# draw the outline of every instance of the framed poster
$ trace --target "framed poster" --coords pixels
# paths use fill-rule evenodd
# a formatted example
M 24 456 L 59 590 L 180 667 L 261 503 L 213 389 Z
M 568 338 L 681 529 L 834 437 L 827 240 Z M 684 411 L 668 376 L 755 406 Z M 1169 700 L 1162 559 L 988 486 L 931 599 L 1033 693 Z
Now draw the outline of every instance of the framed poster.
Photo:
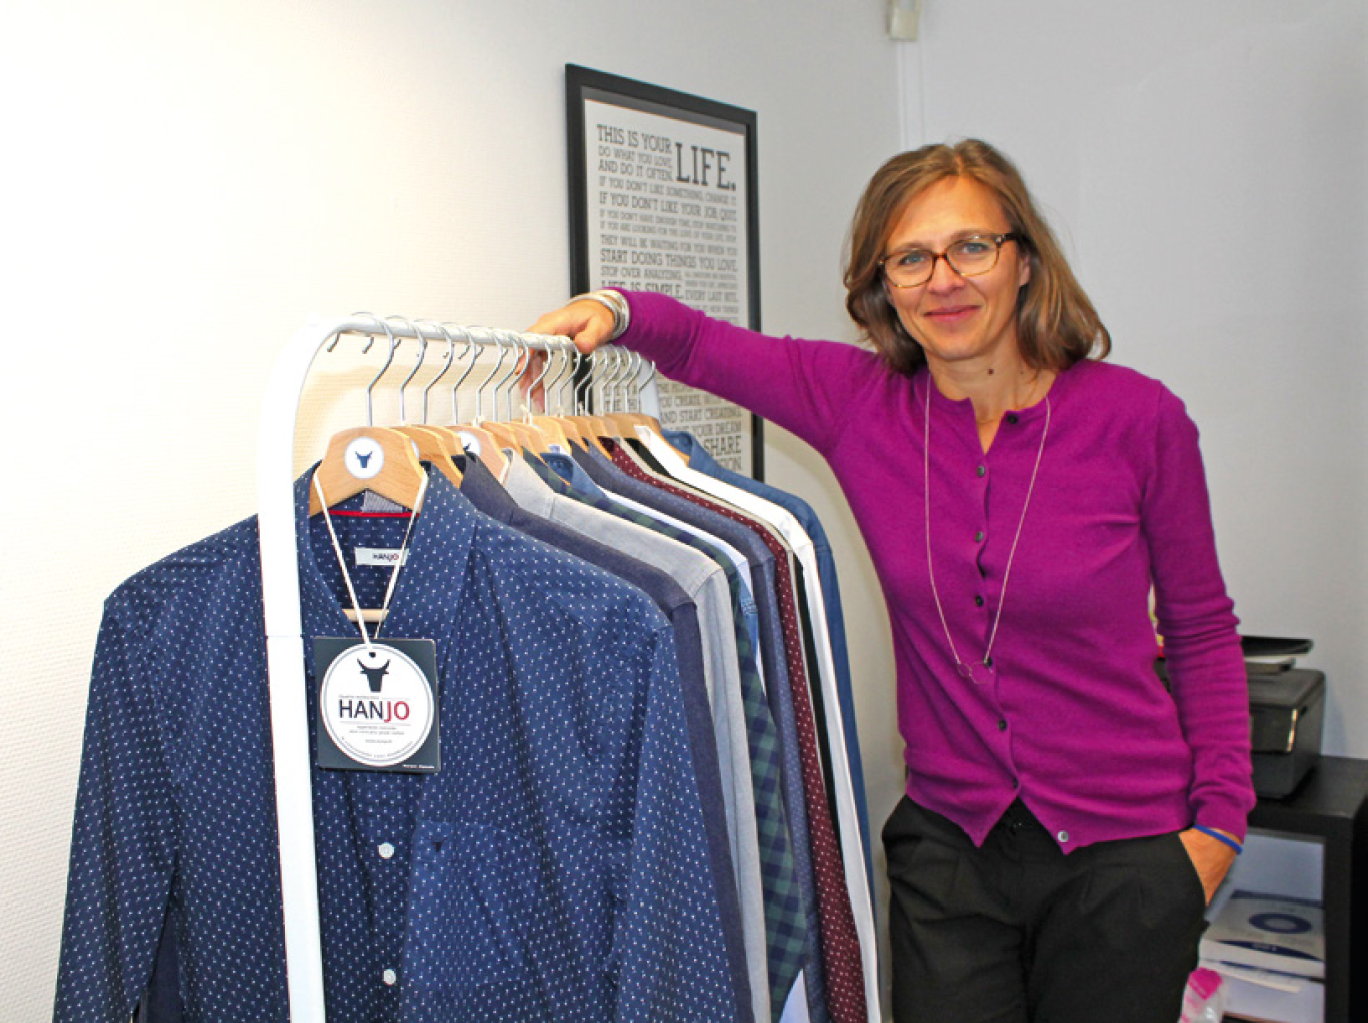
M 759 329 L 759 287 L 755 112 L 574 65 L 566 65 L 572 294 L 608 287 L 667 293 L 713 316 L 752 329 Z M 727 467 L 760 480 L 764 472 L 761 419 L 724 400 L 658 377 L 662 426 L 690 431 Z

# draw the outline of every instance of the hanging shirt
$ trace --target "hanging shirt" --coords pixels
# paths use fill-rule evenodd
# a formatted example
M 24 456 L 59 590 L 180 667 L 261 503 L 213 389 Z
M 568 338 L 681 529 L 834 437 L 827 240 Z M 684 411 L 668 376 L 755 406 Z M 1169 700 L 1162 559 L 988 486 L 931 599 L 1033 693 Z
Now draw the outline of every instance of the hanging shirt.
M 669 627 L 645 595 L 619 580 L 478 515 L 440 475 L 432 475 L 384 631 L 388 636 L 437 642 L 442 768 L 434 775 L 312 770 L 325 982 L 330 1022 L 732 1021 L 735 1007 Z M 177 939 L 187 1021 L 281 1020 L 286 1006 L 257 529 L 251 518 L 153 565 L 119 587 L 106 604 L 92 679 L 73 842 L 55 1016 L 58 1021 L 126 1021 L 145 984 L 164 924 Z M 306 669 L 313 678 L 312 636 L 357 634 L 339 608 L 342 580 L 320 518 L 308 519 L 306 481 L 295 488 Z M 344 542 L 395 547 L 402 539 L 403 521 L 336 517 Z M 364 603 L 377 601 L 385 580 L 352 568 Z
M 796 495 L 726 468 L 719 463 L 696 437 L 684 431 L 665 431 L 665 438 L 686 457 L 690 467 L 780 505 L 796 517 L 812 541 L 825 605 L 828 628 L 842 714 L 849 765 L 865 856 L 865 865 L 870 891 L 874 888 L 867 803 L 854 706 L 846 631 L 834 557 L 827 535 L 819 517 L 808 503 Z
M 829 1023 L 819 941 L 815 883 L 810 852 L 809 833 L 795 723 L 776 603 L 772 556 L 753 566 L 761 648 L 772 684 L 765 690 L 779 742 L 781 800 L 789 822 L 794 872 L 798 887 L 798 899 L 767 901 L 786 910 L 793 922 L 779 932 L 783 944 L 800 946 L 787 951 L 802 962 L 803 989 L 812 1023 Z M 545 464 L 529 462 L 544 484 L 557 493 L 700 550 L 706 550 L 695 534 L 702 531 L 691 525 L 671 526 L 663 518 L 628 509 L 617 496 L 606 494 L 573 458 L 549 455 Z M 736 570 L 726 558 L 718 558 L 736 600 L 741 587 Z M 771 1008 L 781 1004 L 776 996 Z
M 772 531 L 746 514 L 652 477 L 629 456 L 622 445 L 606 442 L 612 458 L 611 469 L 630 478 L 619 483 L 651 507 L 679 507 L 676 513 L 683 517 L 705 515 L 721 521 L 710 529 L 736 528 L 744 535 L 736 543 L 758 542 L 773 555 L 789 665 L 789 676 L 797 717 L 804 794 L 807 804 L 814 868 L 823 967 L 830 1011 L 836 1023 L 879 1022 L 878 999 L 873 943 L 872 907 L 866 898 L 862 908 L 849 889 L 850 876 L 864 880 L 858 854 L 849 875 L 841 861 L 836 822 L 822 770 L 818 736 L 825 734 L 813 710 L 816 678 L 810 640 L 805 642 L 800 590 L 794 578 L 791 555 Z M 608 472 L 607 460 L 590 454 L 582 463 L 590 474 Z
M 675 642 L 683 702 L 713 876 L 737 1001 L 738 1021 L 755 1019 L 736 885 L 736 874 L 726 829 L 723 790 L 705 673 L 706 669 L 697 603 L 668 573 L 572 529 L 522 509 L 487 468 L 476 458 L 460 459 L 463 481 L 459 490 L 478 511 L 525 534 L 608 571 L 648 594 L 671 623 Z
M 654 431 L 637 427 L 638 440 L 631 440 L 614 448 L 614 455 L 628 455 L 654 485 L 724 509 L 772 537 L 791 558 L 791 566 L 809 665 L 809 676 L 827 787 L 837 831 L 848 890 L 863 957 L 867 1011 L 872 1022 L 881 1023 L 874 914 L 860 820 L 850 772 L 851 753 L 845 746 L 846 735 L 825 607 L 813 542 L 796 518 L 777 505 L 690 468 L 675 450 Z

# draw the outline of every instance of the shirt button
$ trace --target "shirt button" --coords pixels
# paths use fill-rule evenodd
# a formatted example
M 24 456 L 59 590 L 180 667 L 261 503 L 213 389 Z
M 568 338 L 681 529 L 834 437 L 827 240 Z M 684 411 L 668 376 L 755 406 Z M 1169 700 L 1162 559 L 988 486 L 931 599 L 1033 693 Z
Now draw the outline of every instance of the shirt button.
M 1057 833 L 1057 838 L 1060 843 L 1067 843 L 1069 840 L 1069 832 L 1062 830 Z
M 997 722 L 997 726 L 1000 731 L 1006 731 L 1008 727 L 1008 723 L 1005 719 L 1001 719 Z
M 983 607 L 985 603 L 983 596 L 979 595 L 975 595 L 974 602 L 977 607 Z
M 396 971 L 388 968 L 383 971 L 382 978 L 384 983 L 388 986 L 392 986 L 396 984 L 398 979 Z
M 1010 424 L 1014 425 L 1018 423 L 1019 417 L 1014 413 L 1006 415 L 1006 421 Z
M 984 531 L 980 530 L 975 533 L 975 542 L 981 543 L 984 539 L 985 535 Z
M 391 843 L 385 842 L 379 845 L 377 851 L 381 858 L 387 860 L 393 857 L 395 849 Z
M 977 468 L 977 475 L 982 478 L 986 473 L 986 466 L 981 464 Z

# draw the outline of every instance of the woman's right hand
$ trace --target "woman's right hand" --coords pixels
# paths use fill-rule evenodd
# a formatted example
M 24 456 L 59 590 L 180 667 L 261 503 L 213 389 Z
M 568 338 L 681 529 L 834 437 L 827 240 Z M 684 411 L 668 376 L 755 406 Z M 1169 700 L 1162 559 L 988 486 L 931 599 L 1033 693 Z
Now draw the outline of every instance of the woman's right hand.
M 529 329 L 529 333 L 567 336 L 572 340 L 580 352 L 587 355 L 600 345 L 609 342 L 614 326 L 613 313 L 600 302 L 590 299 L 578 299 L 557 310 L 542 315 Z

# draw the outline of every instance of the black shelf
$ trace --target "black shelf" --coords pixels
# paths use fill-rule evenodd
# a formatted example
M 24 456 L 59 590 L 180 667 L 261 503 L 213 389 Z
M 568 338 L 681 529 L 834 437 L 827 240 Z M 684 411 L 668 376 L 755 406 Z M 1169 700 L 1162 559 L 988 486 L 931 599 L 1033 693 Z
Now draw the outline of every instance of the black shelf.
M 1345 1023 L 1368 1020 L 1368 760 L 1340 757 L 1323 757 L 1297 790 L 1284 799 L 1260 799 L 1249 817 L 1249 828 L 1299 839 L 1319 839 L 1323 844 L 1322 896 L 1326 934 L 1325 1023 Z

